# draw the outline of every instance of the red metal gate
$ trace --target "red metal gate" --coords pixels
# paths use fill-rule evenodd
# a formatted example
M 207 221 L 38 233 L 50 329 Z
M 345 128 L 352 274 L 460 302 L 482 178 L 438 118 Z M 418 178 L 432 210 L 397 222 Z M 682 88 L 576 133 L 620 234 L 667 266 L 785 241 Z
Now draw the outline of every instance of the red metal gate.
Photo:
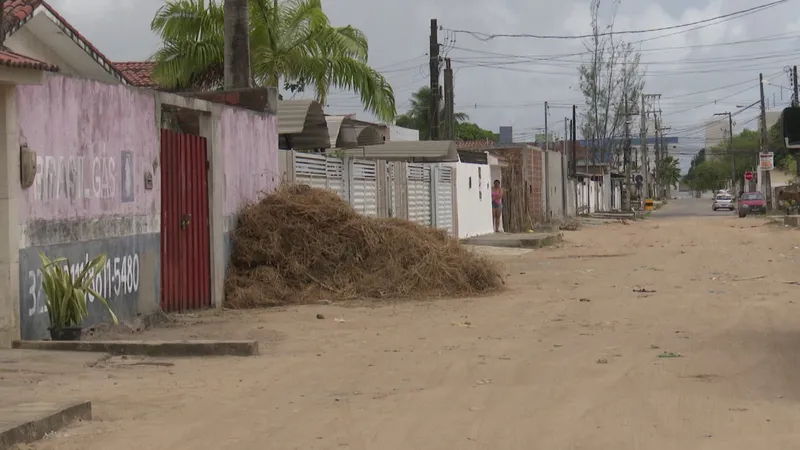
M 208 201 L 208 178 L 207 145 L 205 138 L 161 129 L 161 292 L 160 305 L 163 310 L 170 312 L 211 307 L 210 251 Z

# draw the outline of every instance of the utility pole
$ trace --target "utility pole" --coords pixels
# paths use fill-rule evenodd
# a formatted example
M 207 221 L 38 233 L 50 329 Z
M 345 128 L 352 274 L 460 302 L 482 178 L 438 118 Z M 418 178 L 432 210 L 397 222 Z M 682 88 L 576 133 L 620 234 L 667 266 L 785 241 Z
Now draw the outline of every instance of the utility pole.
M 660 131 L 660 124 L 658 115 L 654 111 L 654 158 L 655 166 L 653 176 L 654 192 L 651 194 L 658 199 L 660 195 L 662 180 L 661 179 L 661 171 L 662 149 L 660 143 L 660 139 L 659 135 Z
M 792 78 L 793 84 L 793 91 L 794 95 L 792 101 L 792 106 L 796 106 L 800 105 L 800 98 L 798 95 L 798 73 L 797 66 L 793 66 L 793 74 Z M 800 186 L 800 152 L 795 154 L 797 174 L 797 182 Z
M 445 128 L 444 133 L 445 140 L 455 140 L 455 136 L 454 103 L 453 70 L 452 70 L 450 58 L 445 58 L 444 83 L 444 99 L 445 105 L 444 116 L 444 124 Z
M 548 103 L 546 100 L 544 103 L 544 120 L 545 142 L 545 150 L 548 150 L 549 139 L 548 128 L 548 109 L 549 111 Z
M 431 19 L 430 26 L 430 46 L 429 50 L 430 62 L 430 78 L 431 104 L 429 105 L 430 123 L 430 140 L 440 140 L 440 90 L 439 86 L 440 58 L 438 38 L 438 23 L 437 19 Z
M 562 151 L 562 177 L 561 175 L 562 183 L 562 205 L 563 217 L 567 217 L 568 215 L 567 181 L 568 173 L 567 143 L 568 135 L 568 129 L 569 119 L 565 117 L 564 124 L 564 135 Z
M 622 200 L 622 210 L 626 212 L 630 212 L 631 170 L 631 157 L 629 111 L 628 104 L 627 89 L 625 89 L 624 96 L 624 107 L 625 121 L 624 125 L 625 139 L 623 153 L 623 163 L 625 178 L 625 193 Z
M 760 100 L 760 129 L 761 127 L 760 151 L 765 152 L 769 151 L 768 147 L 767 138 L 768 134 L 766 118 L 766 110 L 764 92 L 764 85 L 763 74 L 759 73 Z M 771 206 L 771 190 L 771 171 L 762 171 L 759 156 L 757 168 L 757 174 L 760 182 L 758 188 L 764 195 L 767 200 L 767 204 Z
M 576 154 L 577 146 L 576 119 L 577 105 L 573 105 L 572 110 L 571 128 L 572 140 L 572 155 L 573 173 L 577 180 L 577 152 Z
M 732 114 L 729 112 L 725 112 L 723 113 L 715 113 L 714 116 L 727 116 L 729 124 L 729 140 L 728 147 L 730 159 L 731 173 L 731 188 L 735 190 L 736 184 L 735 165 L 733 147 L 733 129 Z
M 545 192 L 545 219 L 549 221 L 552 217 L 550 205 L 550 200 L 549 159 L 549 141 L 548 118 L 548 103 L 546 100 L 544 105 L 545 135 L 545 145 L 543 157 Z
M 645 199 L 650 198 L 649 182 L 650 184 L 650 175 L 647 145 L 647 128 L 646 115 L 647 113 L 645 100 L 647 96 L 642 93 L 641 100 L 641 115 L 640 136 L 642 152 L 642 164 L 644 188 L 643 192 Z

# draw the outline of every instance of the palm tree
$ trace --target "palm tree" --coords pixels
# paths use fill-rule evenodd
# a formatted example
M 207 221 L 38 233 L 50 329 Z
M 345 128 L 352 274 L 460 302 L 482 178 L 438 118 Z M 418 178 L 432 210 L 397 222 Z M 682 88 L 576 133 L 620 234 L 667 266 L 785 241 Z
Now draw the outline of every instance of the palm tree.
M 248 0 L 224 0 L 224 88 L 245 88 L 250 87 L 251 76 L 249 38 L 249 7 Z
M 672 188 L 680 181 L 681 177 L 679 165 L 679 161 L 675 158 L 671 156 L 667 156 L 662 159 L 659 172 L 659 177 L 666 190 L 668 196 Z
M 410 100 L 411 106 L 409 110 L 404 114 L 399 116 L 395 119 L 395 123 L 399 126 L 415 129 L 419 131 L 421 140 L 430 140 L 430 126 L 431 120 L 430 107 L 432 99 L 432 92 L 430 86 L 423 86 L 416 92 L 412 96 Z M 453 114 L 456 123 L 463 122 L 470 119 L 467 114 L 458 112 Z M 440 102 L 439 108 L 441 121 L 440 128 L 443 124 L 443 118 L 441 113 L 444 105 Z
M 359 30 L 350 26 L 342 27 L 332 26 L 322 8 L 321 0 L 249 0 L 249 34 L 253 86 L 293 86 L 301 90 L 312 86 L 317 99 L 324 104 L 332 87 L 349 90 L 358 93 L 365 108 L 381 120 L 392 121 L 396 115 L 394 94 L 386 79 L 368 64 L 368 44 L 365 35 Z M 175 90 L 200 89 L 220 89 L 224 82 L 225 47 L 224 40 L 225 18 L 220 0 L 167 0 L 166 4 L 159 9 L 151 24 L 151 29 L 162 39 L 162 45 L 153 57 L 158 63 L 154 73 L 155 80 L 165 88 Z

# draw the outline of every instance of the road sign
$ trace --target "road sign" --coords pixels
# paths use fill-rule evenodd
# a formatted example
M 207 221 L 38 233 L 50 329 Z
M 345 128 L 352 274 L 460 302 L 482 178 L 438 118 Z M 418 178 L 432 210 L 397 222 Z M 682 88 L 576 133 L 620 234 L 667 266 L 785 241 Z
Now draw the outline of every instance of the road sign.
M 643 175 L 639 174 L 635 174 L 634 178 L 635 182 L 637 185 L 641 185 L 642 184 L 644 180 Z
M 765 171 L 774 169 L 774 152 L 759 152 L 760 169 Z
M 753 180 L 754 176 L 753 172 L 745 172 L 745 178 L 748 182 L 749 181 Z

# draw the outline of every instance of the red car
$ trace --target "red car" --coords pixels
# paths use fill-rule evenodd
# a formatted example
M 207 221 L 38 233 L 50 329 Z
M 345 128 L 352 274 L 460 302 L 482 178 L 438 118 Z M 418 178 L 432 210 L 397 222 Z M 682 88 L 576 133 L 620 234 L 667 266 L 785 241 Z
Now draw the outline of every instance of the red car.
M 762 193 L 758 192 L 748 192 L 742 194 L 737 201 L 738 216 L 741 218 L 751 213 L 760 213 L 765 214 L 767 211 L 766 200 Z

